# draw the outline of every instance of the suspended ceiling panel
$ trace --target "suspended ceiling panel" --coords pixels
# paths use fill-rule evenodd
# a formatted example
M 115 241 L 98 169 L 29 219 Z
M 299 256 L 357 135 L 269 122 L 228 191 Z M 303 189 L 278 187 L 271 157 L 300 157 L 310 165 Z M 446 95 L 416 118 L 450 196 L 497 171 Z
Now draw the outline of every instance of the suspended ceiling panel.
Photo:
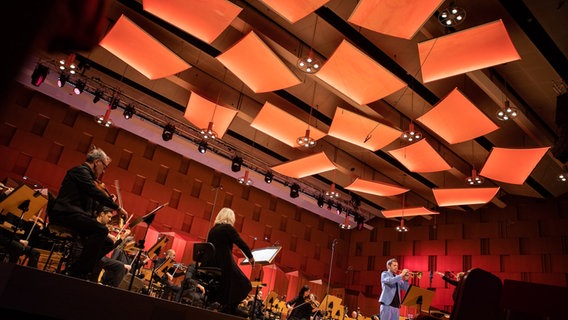
M 456 88 L 451 93 L 438 103 L 435 107 L 419 118 L 417 120 L 433 131 L 449 143 L 452 144 L 464 142 L 489 133 L 499 128 L 482 112 L 472 103 Z
M 265 133 L 292 147 L 298 147 L 297 138 L 305 135 L 308 128 L 308 124 L 268 102 L 267 101 L 254 119 L 251 124 L 252 127 Z M 310 127 L 310 137 L 317 141 L 318 140 L 325 136 L 325 133 L 315 128 Z
M 354 182 L 344 188 L 353 191 L 357 191 L 386 197 L 401 194 L 410 190 L 408 189 L 397 186 L 376 181 L 361 179 L 363 178 L 356 178 Z
M 491 152 L 482 169 L 479 175 L 498 181 L 519 185 L 524 183 L 527 178 L 548 150 L 550 147 L 526 149 L 511 149 L 494 147 Z
M 399 130 L 393 128 L 339 107 L 335 110 L 335 114 L 329 130 L 328 135 L 335 137 L 372 151 L 375 151 L 384 147 L 400 137 L 401 133 Z
M 423 207 L 412 207 L 414 208 L 409 208 L 389 210 L 383 210 L 381 211 L 384 217 L 389 218 L 403 217 L 418 216 L 432 215 L 439 214 L 439 212 L 433 211 Z
M 222 138 L 234 118 L 237 114 L 237 110 L 219 105 L 201 96 L 194 92 L 192 92 L 190 97 L 183 117 L 200 129 L 203 129 L 208 127 L 209 122 L 213 122 L 213 129 L 217 134 L 219 138 Z
M 433 14 L 435 10 L 439 7 L 443 0 L 430 0 L 414 1 L 406 0 L 400 1 L 378 0 L 361 0 L 348 20 L 350 22 L 365 28 L 388 35 L 407 39 L 411 39 L 422 26 Z
M 232 47 L 216 58 L 250 88 L 256 93 L 268 92 L 286 88 L 302 83 L 276 54 L 265 44 L 255 32 L 251 31 L 237 43 Z
M 328 171 L 336 169 L 335 165 L 331 162 L 324 152 L 319 152 L 319 153 L 305 157 L 300 159 L 287 162 L 283 164 L 272 167 L 271 169 L 279 173 L 292 178 L 301 178 Z
M 494 188 L 458 188 L 444 189 L 436 188 L 432 189 L 435 198 L 437 203 L 440 207 L 483 204 L 488 203 L 496 195 L 499 190 L 499 186 Z
M 359 104 L 363 105 L 381 99 L 405 87 L 406 84 L 382 66 L 344 39 L 339 46 L 323 66 L 316 76 L 343 94 Z
M 151 36 L 122 14 L 115 24 L 102 40 L 99 44 L 107 50 L 128 64 L 151 80 L 169 76 L 187 69 L 191 66 L 167 48 L 160 42 Z
M 228 1 L 224 0 L 170 0 L 166 1 L 160 0 L 143 0 L 143 8 L 147 11 L 207 43 L 212 43 L 231 23 L 243 9 Z
M 423 81 L 426 83 L 476 70 L 485 68 L 509 62 L 519 60 L 520 57 L 507 32 L 502 20 L 499 20 L 478 26 L 437 38 L 419 43 L 418 46 Z
M 452 167 L 435 151 L 425 139 L 424 139 L 405 147 L 387 152 L 405 166 L 409 170 L 413 172 L 434 172 L 448 170 Z
M 330 0 L 288 0 L 284 1 L 280 0 L 259 0 L 265 4 L 291 23 L 294 23 L 299 20 L 303 18 L 323 5 Z

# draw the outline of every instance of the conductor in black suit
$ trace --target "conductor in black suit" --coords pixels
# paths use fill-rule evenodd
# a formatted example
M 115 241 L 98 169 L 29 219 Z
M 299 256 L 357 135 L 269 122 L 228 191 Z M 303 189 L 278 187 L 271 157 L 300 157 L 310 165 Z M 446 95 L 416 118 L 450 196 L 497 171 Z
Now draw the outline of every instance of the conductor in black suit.
M 233 210 L 229 208 L 222 208 L 218 214 L 213 227 L 208 234 L 207 241 L 213 244 L 215 248 L 215 255 L 213 259 L 204 263 L 204 266 L 213 267 L 219 267 L 222 272 L 219 291 L 214 300 L 223 305 L 222 312 L 239 316 L 237 307 L 241 301 L 245 299 L 252 288 L 250 281 L 242 272 L 235 261 L 232 254 L 233 244 L 235 244 L 245 255 L 254 266 L 254 259 L 251 250 L 239 235 L 233 225 L 235 221 L 235 215 Z

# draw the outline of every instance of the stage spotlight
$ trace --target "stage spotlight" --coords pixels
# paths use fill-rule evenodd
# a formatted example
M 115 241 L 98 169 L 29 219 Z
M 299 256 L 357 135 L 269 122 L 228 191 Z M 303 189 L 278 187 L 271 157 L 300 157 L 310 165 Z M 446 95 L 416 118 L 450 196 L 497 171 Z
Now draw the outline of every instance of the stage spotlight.
M 297 198 L 299 197 L 299 193 L 300 187 L 298 184 L 295 183 L 290 186 L 290 197 L 293 198 Z
M 198 145 L 198 151 L 202 154 L 206 153 L 208 144 L 206 140 L 204 140 L 204 139 L 200 141 Z
M 96 90 L 94 94 L 93 101 L 93 103 L 97 103 L 102 98 L 103 94 L 104 93 L 100 90 Z
M 125 119 L 131 119 L 136 112 L 135 108 L 133 106 L 129 105 L 127 105 L 124 109 L 123 115 Z
M 113 110 L 117 109 L 120 103 L 120 99 L 117 97 L 113 97 L 109 105 L 110 109 Z
M 357 223 L 356 227 L 359 231 L 363 230 L 365 221 L 365 219 L 364 217 L 360 215 L 356 215 L 355 218 L 355 222 Z
M 43 83 L 49 72 L 49 71 L 48 67 L 44 66 L 41 64 L 37 64 L 37 65 L 32 74 L 31 78 L 31 82 L 34 86 L 38 87 Z
M 341 214 L 342 210 L 343 212 L 343 207 L 341 203 L 337 203 L 336 208 L 337 208 L 336 212 L 337 214 Z
M 78 80 L 77 81 L 75 87 L 73 90 L 76 95 L 78 95 L 82 93 L 85 88 L 86 84 L 84 81 Z
M 317 205 L 321 208 L 323 208 L 324 204 L 324 197 L 320 195 L 321 196 L 317 197 Z
M 361 197 L 360 197 L 356 194 L 352 194 L 351 203 L 354 208 L 359 208 L 361 204 Z
M 241 165 L 242 167 L 243 160 L 241 157 L 235 156 L 232 161 L 231 170 L 234 172 L 239 172 L 241 169 Z
M 273 173 L 270 171 L 269 171 L 265 174 L 264 181 L 269 184 L 272 182 L 273 178 Z
M 69 79 L 69 76 L 63 73 L 61 73 L 58 80 L 57 84 L 59 88 L 62 88 Z
M 175 126 L 172 124 L 167 124 L 164 128 L 162 135 L 162 139 L 165 141 L 168 141 L 172 139 L 173 135 L 175 132 Z

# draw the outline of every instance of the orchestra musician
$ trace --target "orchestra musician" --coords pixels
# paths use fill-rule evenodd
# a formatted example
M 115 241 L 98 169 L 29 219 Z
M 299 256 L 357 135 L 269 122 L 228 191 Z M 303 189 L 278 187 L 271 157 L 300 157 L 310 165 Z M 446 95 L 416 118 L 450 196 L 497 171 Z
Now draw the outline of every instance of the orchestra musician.
M 203 305 L 205 294 L 205 287 L 198 282 L 198 281 L 194 279 L 196 268 L 196 264 L 192 262 L 187 268 L 184 279 L 181 285 L 181 289 L 175 301 L 181 302 L 181 300 L 184 296 L 188 300 L 190 305 L 197 306 Z
M 288 315 L 289 315 L 288 319 L 293 320 L 309 320 L 313 315 L 319 311 L 319 304 L 315 300 L 311 293 L 310 289 L 308 285 L 304 285 L 300 290 L 298 295 L 291 300 L 286 303 L 286 306 L 289 310 Z
M 455 301 L 457 297 L 457 287 L 462 279 L 464 278 L 465 272 L 459 272 L 455 275 L 455 279 L 450 278 L 450 272 L 446 273 L 444 273 L 436 271 L 436 274 L 440 275 L 444 281 L 455 287 L 453 292 L 452 295 L 453 300 Z
M 155 275 L 157 281 L 161 283 L 163 287 L 161 298 L 170 300 L 178 297 L 181 291 L 181 287 L 174 284 L 174 278 L 176 278 L 184 275 L 185 271 L 185 267 L 180 268 L 181 264 L 176 264 L 166 270 L 164 274 L 161 278 Z M 165 252 L 165 257 L 158 258 L 155 262 L 156 269 L 165 263 L 170 259 L 175 261 L 176 253 L 174 249 L 170 249 Z
M 254 266 L 254 259 L 251 250 L 241 237 L 233 226 L 235 219 L 235 215 L 233 210 L 229 208 L 222 208 L 217 215 L 215 220 L 214 225 L 208 234 L 207 241 L 213 244 L 215 248 L 215 255 L 212 260 L 203 262 L 203 267 L 217 267 L 221 269 L 222 273 L 220 282 L 220 286 L 217 293 L 212 300 L 218 302 L 222 305 L 221 312 L 247 317 L 238 310 L 238 305 L 248 294 L 252 289 L 252 285 L 250 281 L 239 268 L 234 259 L 232 253 L 233 245 L 237 246 L 249 260 L 252 266 Z
M 87 279 L 88 274 L 92 272 L 95 265 L 101 258 L 113 249 L 114 245 L 107 237 L 108 233 L 108 228 L 94 219 L 92 215 L 95 203 L 111 208 L 121 214 L 127 215 L 126 211 L 116 203 L 113 196 L 99 188 L 97 182 L 99 177 L 105 172 L 111 160 L 102 149 L 94 148 L 87 154 L 85 163 L 68 170 L 63 180 L 57 197 L 52 204 L 48 204 L 48 215 L 50 222 L 70 229 L 80 237 L 83 248 L 79 258 L 70 265 L 66 272 L 70 276 L 82 279 Z
M 380 320 L 399 320 L 399 309 L 402 301 L 401 290 L 408 290 L 409 286 L 408 279 L 410 275 L 408 269 L 403 269 L 399 275 L 397 275 L 398 269 L 398 261 L 393 258 L 388 260 L 386 264 L 387 270 L 381 273 L 381 279 L 382 291 L 379 298 L 380 306 Z

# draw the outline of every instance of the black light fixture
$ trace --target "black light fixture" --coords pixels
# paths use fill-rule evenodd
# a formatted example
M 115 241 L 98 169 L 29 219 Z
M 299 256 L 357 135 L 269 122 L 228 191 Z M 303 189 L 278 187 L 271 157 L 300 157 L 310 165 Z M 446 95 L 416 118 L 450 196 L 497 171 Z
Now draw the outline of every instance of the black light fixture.
M 352 194 L 351 203 L 352 206 L 356 209 L 360 207 L 361 203 L 361 197 L 356 194 Z
M 317 203 L 318 207 L 323 208 L 324 204 L 324 198 L 321 194 L 320 196 L 318 196 L 316 200 L 317 200 Z
M 69 79 L 69 76 L 67 74 L 61 73 L 58 79 L 58 80 L 57 84 L 59 88 L 62 88 Z
M 76 95 L 78 95 L 82 93 L 84 91 L 86 84 L 85 82 L 81 80 L 77 80 L 76 85 L 75 83 L 75 88 L 73 90 Z
M 125 119 L 131 119 L 134 115 L 136 112 L 135 108 L 131 105 L 127 105 L 124 109 L 123 115 Z
M 41 64 L 37 64 L 37 65 L 32 74 L 31 78 L 31 82 L 34 86 L 38 87 L 43 83 L 49 72 L 49 68 Z
M 290 197 L 293 198 L 297 198 L 299 197 L 299 193 L 300 187 L 298 184 L 295 183 L 290 186 Z
M 175 127 L 173 124 L 169 124 L 169 122 L 164 128 L 162 135 L 162 139 L 165 141 L 168 141 L 172 139 L 173 135 L 175 132 Z
M 339 214 L 341 214 L 342 210 L 343 212 L 343 207 L 341 203 L 337 203 L 336 207 L 337 209 L 336 213 Z
M 206 153 L 208 144 L 206 140 L 202 139 L 199 143 L 198 146 L 198 150 L 201 154 L 205 154 Z
M 234 172 L 239 172 L 241 169 L 241 165 L 242 167 L 243 160 L 241 157 L 237 156 L 235 156 L 232 160 L 231 170 Z
M 269 184 L 272 182 L 273 178 L 273 173 L 270 171 L 269 171 L 265 174 L 264 181 Z
M 365 221 L 365 218 L 362 216 L 358 214 L 356 215 L 355 216 L 356 227 L 359 231 L 363 230 Z
M 112 111 L 113 110 L 117 109 L 120 103 L 120 98 L 113 96 L 113 97 L 110 102 L 109 107 Z
M 102 91 L 97 89 L 94 94 L 93 101 L 93 103 L 95 103 L 99 102 L 103 95 L 103 92 Z

